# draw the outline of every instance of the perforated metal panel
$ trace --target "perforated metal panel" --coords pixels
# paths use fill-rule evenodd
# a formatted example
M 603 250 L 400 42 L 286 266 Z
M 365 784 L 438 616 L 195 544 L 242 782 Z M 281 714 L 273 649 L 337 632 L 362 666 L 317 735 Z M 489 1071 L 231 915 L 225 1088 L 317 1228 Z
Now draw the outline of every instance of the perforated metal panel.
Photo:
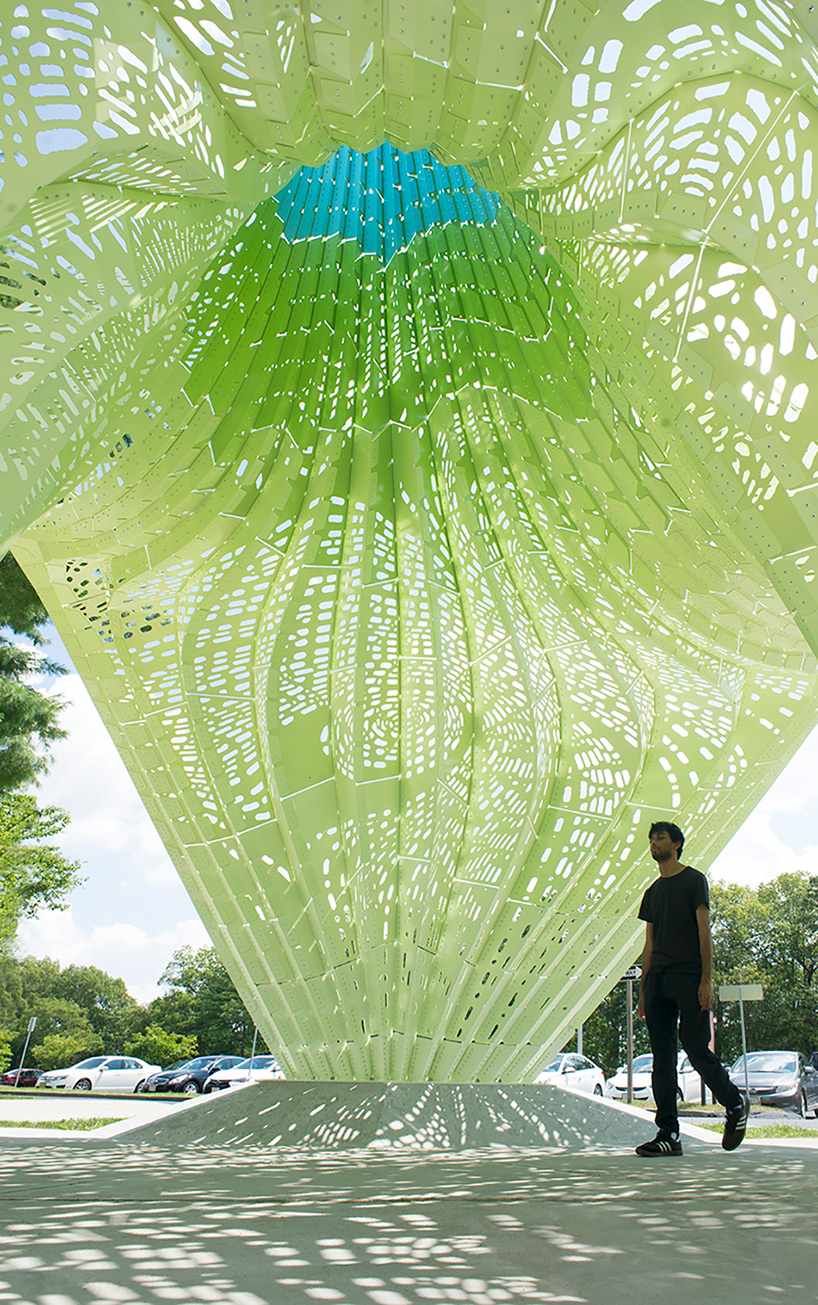
M 524 1079 L 595 1005 L 632 956 L 649 820 L 670 815 L 687 830 L 691 857 L 704 868 L 815 721 L 818 634 L 815 507 L 816 143 L 816 60 L 808 6 L 636 0 L 624 3 L 344 5 L 183 0 L 154 7 L 80 1 L 56 11 L 18 7 L 3 34 L 5 120 L 0 507 L 4 533 L 36 582 L 246 1003 L 292 1076 L 455 1080 Z

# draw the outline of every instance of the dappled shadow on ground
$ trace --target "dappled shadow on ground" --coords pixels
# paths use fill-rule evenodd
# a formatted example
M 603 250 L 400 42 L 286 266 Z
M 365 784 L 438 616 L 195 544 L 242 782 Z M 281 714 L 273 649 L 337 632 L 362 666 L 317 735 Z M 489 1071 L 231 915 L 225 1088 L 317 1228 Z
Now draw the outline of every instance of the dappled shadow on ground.
M 141 1126 L 130 1137 L 164 1146 L 211 1144 L 321 1147 L 336 1150 L 382 1145 L 392 1152 L 400 1148 L 450 1150 L 495 1145 L 533 1147 L 576 1147 L 612 1143 L 621 1145 L 641 1139 L 644 1120 L 612 1103 L 550 1086 L 525 1085 L 356 1082 L 304 1082 L 282 1080 L 250 1084 L 238 1090 L 219 1093 L 194 1103 L 192 1108 Z
M 208 1302 L 212 1305 L 403 1305 L 455 1301 L 470 1305 L 528 1301 L 620 1305 L 664 1298 L 671 1305 L 691 1305 L 702 1300 L 747 1305 L 781 1298 L 815 1300 L 817 1157 L 752 1148 L 731 1155 L 707 1150 L 669 1162 L 645 1162 L 623 1150 L 375 1153 L 363 1150 L 340 1153 L 190 1146 L 173 1152 L 144 1145 L 118 1148 L 5 1141 L 2 1146 L 0 1301 L 15 1305 L 101 1305 Z

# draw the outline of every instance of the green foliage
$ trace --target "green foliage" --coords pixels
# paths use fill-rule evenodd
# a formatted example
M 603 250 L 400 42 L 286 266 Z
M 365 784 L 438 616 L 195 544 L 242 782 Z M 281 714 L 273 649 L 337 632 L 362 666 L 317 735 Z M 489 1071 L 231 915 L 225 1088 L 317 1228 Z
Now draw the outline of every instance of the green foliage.
M 0 795 L 33 783 L 48 766 L 50 745 L 66 735 L 56 722 L 63 704 L 61 700 L 35 689 L 29 681 L 41 674 L 62 675 L 65 668 L 45 659 L 37 649 L 45 642 L 39 628 L 48 621 L 48 615 L 38 596 L 11 555 L 7 554 L 0 561 L 0 628 L 10 629 L 19 636 L 26 636 L 34 646 L 27 647 L 0 634 Z
M 91 1027 L 100 1038 L 104 1046 L 113 1052 L 123 1050 L 127 1039 L 132 1036 L 143 1020 L 143 1010 L 128 992 L 124 980 L 113 977 L 93 966 L 70 965 L 61 971 L 54 981 L 54 993 L 64 999 L 72 1001 L 84 1012 Z
M 69 1066 L 89 1056 L 103 1053 L 102 1042 L 98 1035 L 92 1032 L 85 1034 L 79 1032 L 69 1033 L 50 1033 L 35 1047 L 31 1047 L 27 1056 L 27 1063 L 35 1064 L 46 1070 Z
M 7 553 L 0 560 L 0 626 L 7 626 L 16 633 L 28 636 L 36 646 L 41 646 L 44 642 L 40 628 L 49 621 L 48 613 L 39 596 L 11 553 Z
M 12 1044 L 14 1039 L 14 1035 L 12 1031 L 6 1028 L 0 1028 L 0 1073 L 4 1072 L 12 1063 Z
M 77 1131 L 91 1131 L 115 1122 L 120 1122 L 120 1117 L 93 1117 L 89 1118 L 66 1118 L 58 1120 L 38 1120 L 34 1121 L 6 1120 L 0 1119 L 0 1127 L 54 1129 Z
M 717 988 L 722 983 L 759 983 L 765 991 L 762 1002 L 745 1004 L 745 1022 L 749 1049 L 791 1049 L 809 1056 L 818 1046 L 818 876 L 801 872 L 784 874 L 754 890 L 721 883 L 711 884 L 711 912 L 714 943 L 714 980 Z M 737 1002 L 718 1005 L 717 1043 L 720 1055 L 728 1064 L 741 1053 L 740 1015 Z
M 784 874 L 756 889 L 713 881 L 711 885 L 711 924 L 714 942 L 714 987 L 724 983 L 756 983 L 764 988 L 764 1001 L 744 1005 L 749 1049 L 791 1049 L 809 1056 L 818 1046 L 818 877 L 802 873 Z M 583 1051 L 609 1075 L 626 1060 L 626 983 L 618 983 L 583 1025 Z M 716 1003 L 717 1052 L 728 1065 L 742 1052 L 738 1003 Z M 646 1026 L 634 1013 L 634 1056 L 650 1050 Z M 575 1038 L 565 1049 L 576 1049 Z M 634 985 L 634 998 L 638 997 L 638 985 Z
M 19 1063 L 30 1017 L 37 1016 L 37 1023 L 26 1058 L 28 1064 L 56 1068 L 92 1054 L 132 1054 L 162 1066 L 198 1054 L 249 1054 L 254 1030 L 228 975 L 212 948 L 176 951 L 161 980 L 169 990 L 144 1008 L 128 993 L 124 982 L 92 966 L 70 965 L 63 969 L 52 958 L 16 958 L 0 953 L 0 1025 L 8 1029 L 12 1063 Z
M 627 1060 L 627 983 L 619 982 L 583 1024 L 583 1053 L 601 1067 L 607 1078 Z M 634 1010 L 633 1017 L 634 1055 L 651 1051 L 645 1023 L 637 1018 L 638 983 L 633 985 Z M 564 1049 L 576 1051 L 576 1037 Z
M 151 1024 L 144 1031 L 124 1045 L 124 1054 L 136 1056 L 152 1064 L 158 1064 L 165 1067 L 177 1061 L 195 1057 L 198 1053 L 196 1036 L 191 1034 L 182 1035 L 168 1032 L 157 1024 Z
M 177 950 L 160 978 L 160 983 L 169 989 L 168 993 L 150 1004 L 148 1011 L 150 1019 L 166 1028 L 196 1035 L 199 1054 L 249 1054 L 252 1045 L 253 1025 L 225 968 L 212 947 L 201 948 L 197 952 L 188 946 Z
M 22 1054 L 29 1018 L 36 1015 L 37 1023 L 26 1061 L 51 1069 L 70 1062 L 58 1057 L 68 1055 L 76 1058 L 102 1051 L 109 1055 L 122 1050 L 125 1042 L 143 1024 L 145 1011 L 128 993 L 123 980 L 113 978 L 95 967 L 70 966 L 62 970 L 57 962 L 49 958 L 26 958 L 22 960 L 0 955 L 0 1018 L 7 1027 L 17 1030 L 12 1040 L 14 1057 Z M 41 1050 L 44 1044 L 46 1057 L 58 1056 L 56 1062 L 44 1065 Z
M 44 841 L 60 833 L 68 822 L 67 814 L 54 807 L 40 809 L 32 795 L 19 793 L 0 794 L 0 944 L 13 937 L 20 919 L 35 915 L 41 908 L 64 909 L 66 895 L 81 882 L 79 875 L 79 863 L 69 860 L 54 846 Z

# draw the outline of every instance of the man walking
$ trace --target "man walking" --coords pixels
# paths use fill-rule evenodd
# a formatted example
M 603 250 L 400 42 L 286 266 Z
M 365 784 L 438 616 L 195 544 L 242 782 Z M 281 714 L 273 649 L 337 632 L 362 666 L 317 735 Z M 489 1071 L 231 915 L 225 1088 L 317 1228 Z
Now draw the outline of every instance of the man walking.
M 656 1109 L 657 1137 L 635 1148 L 639 1156 L 682 1155 L 677 1108 L 677 1033 L 693 1067 L 727 1112 L 721 1146 L 730 1151 L 738 1147 L 744 1138 L 750 1101 L 739 1091 L 710 1047 L 710 1009 L 713 1003 L 712 970 L 712 942 L 709 919 L 709 897 L 707 880 L 698 870 L 679 862 L 685 839 L 681 829 L 671 822 L 657 821 L 649 829 L 650 852 L 661 873 L 643 895 L 638 917 L 646 922 L 638 1012 L 647 1022 L 653 1057 L 652 1085 Z

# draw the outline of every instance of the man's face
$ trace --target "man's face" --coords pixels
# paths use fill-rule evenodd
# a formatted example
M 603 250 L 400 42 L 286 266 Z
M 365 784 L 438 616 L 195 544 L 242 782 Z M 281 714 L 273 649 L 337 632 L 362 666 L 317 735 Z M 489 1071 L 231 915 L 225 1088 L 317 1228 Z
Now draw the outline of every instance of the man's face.
M 672 842 L 669 832 L 656 830 L 650 836 L 649 843 L 651 855 L 656 862 L 663 862 L 671 859 L 680 844 Z

